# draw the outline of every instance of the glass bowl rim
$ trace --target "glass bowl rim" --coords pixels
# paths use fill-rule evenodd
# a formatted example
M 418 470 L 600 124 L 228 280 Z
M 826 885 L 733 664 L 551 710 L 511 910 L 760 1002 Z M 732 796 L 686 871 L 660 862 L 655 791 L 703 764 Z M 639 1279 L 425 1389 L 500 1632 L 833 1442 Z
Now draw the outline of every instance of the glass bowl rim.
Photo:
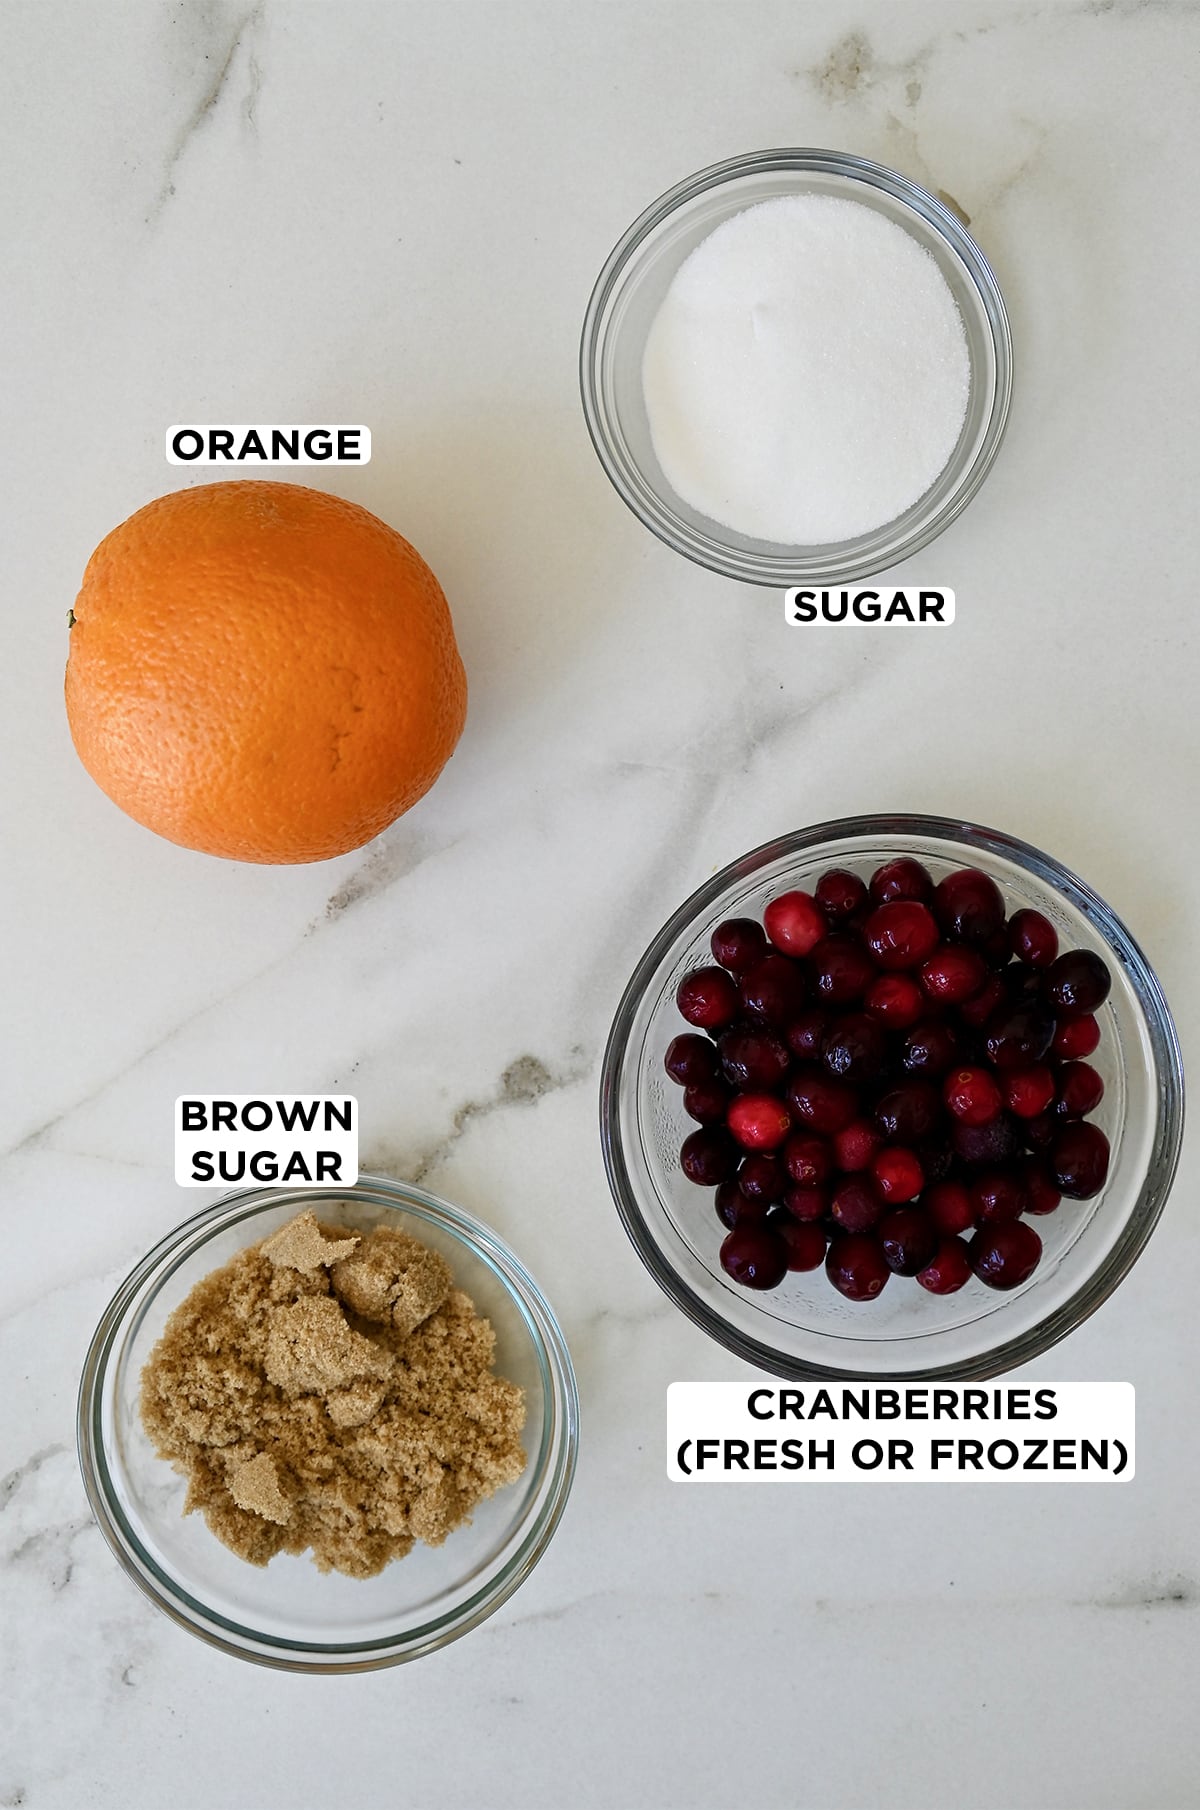
M 104 1539 L 125 1572 L 169 1619 L 221 1651 L 274 1669 L 325 1674 L 374 1670 L 405 1662 L 441 1648 L 484 1621 L 512 1595 L 542 1557 L 561 1519 L 574 1479 L 579 1443 L 579 1398 L 572 1361 L 558 1320 L 536 1281 L 508 1245 L 487 1224 L 416 1185 L 361 1171 L 357 1183 L 342 1189 L 293 1187 L 243 1188 L 227 1193 L 176 1225 L 155 1244 L 121 1282 L 104 1311 L 89 1344 L 79 1386 L 76 1423 L 77 1455 L 89 1504 Z M 347 1198 L 411 1212 L 457 1239 L 485 1264 L 507 1290 L 529 1331 L 542 1379 L 545 1423 L 532 1477 L 537 1490 L 549 1486 L 530 1523 L 493 1578 L 450 1612 L 384 1639 L 365 1642 L 292 1642 L 226 1621 L 162 1569 L 140 1543 L 116 1499 L 104 1453 L 101 1422 L 110 1360 L 134 1310 L 140 1319 L 180 1265 L 221 1232 L 280 1206 L 330 1207 Z
M 600 1086 L 600 1135 L 609 1187 L 627 1236 L 655 1281 L 695 1325 L 734 1354 L 764 1370 L 791 1379 L 879 1381 L 878 1375 L 796 1359 L 730 1325 L 681 1278 L 658 1246 L 640 1206 L 625 1159 L 620 1112 L 620 1084 L 633 1023 L 653 975 L 672 946 L 730 886 L 777 861 L 816 848 L 865 836 L 902 840 L 921 836 L 1012 861 L 1058 893 L 1090 920 L 1119 957 L 1130 978 L 1149 1033 L 1159 1106 L 1159 1134 L 1151 1161 L 1119 1237 L 1107 1256 L 1062 1306 L 1022 1334 L 995 1342 L 968 1363 L 929 1367 L 922 1376 L 974 1380 L 998 1375 L 1044 1354 L 1091 1315 L 1109 1297 L 1140 1257 L 1161 1215 L 1179 1163 L 1184 1123 L 1184 1081 L 1182 1056 L 1173 1019 L 1156 973 L 1121 919 L 1087 883 L 1048 854 L 1012 835 L 960 820 L 920 814 L 856 815 L 827 821 L 772 839 L 729 863 L 692 892 L 659 930 L 637 963 L 618 1005 L 603 1056 Z
M 579 383 L 585 423 L 596 455 L 613 488 L 638 520 L 665 544 L 702 567 L 744 582 L 777 588 L 809 583 L 852 582 L 879 574 L 923 548 L 953 523 L 979 490 L 1000 450 L 1011 406 L 1013 355 L 1011 327 L 999 283 L 987 258 L 957 213 L 938 197 L 885 164 L 850 153 L 811 147 L 779 147 L 746 153 L 706 167 L 682 179 L 650 203 L 621 236 L 601 268 L 586 308 L 579 351 Z M 607 330 L 607 304 L 628 263 L 649 234 L 690 201 L 743 176 L 777 171 L 839 175 L 883 191 L 921 217 L 953 254 L 976 290 L 989 331 L 996 368 L 994 392 L 975 457 L 964 468 L 958 488 L 939 510 L 893 542 L 884 542 L 876 551 L 838 562 L 837 549 L 857 545 L 856 540 L 830 544 L 830 553 L 802 568 L 792 547 L 769 556 L 742 551 L 721 540 L 719 523 L 704 537 L 691 530 L 687 538 L 649 509 L 611 446 L 598 372 Z

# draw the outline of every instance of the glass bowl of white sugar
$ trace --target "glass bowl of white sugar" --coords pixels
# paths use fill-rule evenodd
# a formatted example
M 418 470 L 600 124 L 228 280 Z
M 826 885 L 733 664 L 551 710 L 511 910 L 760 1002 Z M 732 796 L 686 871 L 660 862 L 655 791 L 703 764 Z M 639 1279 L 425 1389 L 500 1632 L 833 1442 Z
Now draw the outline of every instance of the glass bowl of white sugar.
M 600 461 L 623 501 L 664 542 L 703 566 L 747 582 L 773 586 L 855 581 L 893 566 L 940 534 L 966 507 L 991 467 L 1004 432 L 1011 392 L 1011 337 L 1003 299 L 991 268 L 954 209 L 887 167 L 839 152 L 784 148 L 743 156 L 701 171 L 662 195 L 624 234 L 600 273 L 587 310 L 581 348 L 581 388 L 586 421 Z

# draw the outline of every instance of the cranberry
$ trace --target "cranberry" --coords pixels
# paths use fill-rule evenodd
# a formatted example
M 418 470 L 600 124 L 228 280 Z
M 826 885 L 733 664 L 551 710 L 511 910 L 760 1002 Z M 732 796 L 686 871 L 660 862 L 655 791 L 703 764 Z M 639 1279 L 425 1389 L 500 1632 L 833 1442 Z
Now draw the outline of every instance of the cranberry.
M 868 988 L 864 1000 L 865 1011 L 888 1029 L 905 1030 L 917 1024 L 925 1009 L 925 1000 L 920 988 L 908 975 L 895 973 L 880 975 Z
M 1065 1019 L 1058 1023 L 1050 1047 L 1050 1054 L 1058 1059 L 1071 1060 L 1084 1058 L 1095 1052 L 1100 1040 L 1100 1028 L 1094 1016 L 1086 1015 Z
M 889 1147 L 879 1151 L 871 1165 L 871 1173 L 885 1202 L 894 1205 L 914 1200 L 925 1185 L 925 1176 L 919 1160 L 913 1151 L 900 1147 Z
M 719 1124 L 725 1120 L 732 1098 L 732 1091 L 726 1082 L 719 1078 L 690 1084 L 683 1093 L 683 1105 L 686 1113 L 701 1124 Z
M 864 1175 L 843 1178 L 834 1189 L 831 1206 L 831 1217 L 843 1231 L 862 1234 L 872 1229 L 882 1215 L 883 1202 L 871 1179 Z
M 911 857 L 898 857 L 884 864 L 874 872 L 870 884 L 870 895 L 873 902 L 880 905 L 896 901 L 928 901 L 933 895 L 934 888 L 932 878 L 927 869 Z
M 919 967 L 937 948 L 939 937 L 937 925 L 927 906 L 912 899 L 897 899 L 876 908 L 867 919 L 864 928 L 864 938 L 877 964 L 885 970 L 909 970 Z
M 977 1232 L 969 1247 L 970 1264 L 977 1277 L 995 1290 L 1011 1290 L 1027 1280 L 1036 1268 L 1042 1253 L 1041 1239 L 1033 1228 L 1021 1220 L 986 1227 Z
M 742 917 L 725 920 L 711 934 L 710 945 L 715 962 L 739 978 L 768 954 L 767 938 L 761 925 L 753 919 Z
M 772 1151 L 783 1143 L 791 1128 L 791 1116 L 785 1104 L 775 1095 L 763 1093 L 745 1093 L 737 1096 L 729 1107 L 727 1121 L 729 1130 L 740 1145 L 752 1151 Z
M 752 1200 L 743 1193 L 735 1179 L 724 1180 L 716 1189 L 714 1204 L 718 1218 L 730 1229 L 739 1224 L 765 1222 L 768 1203 L 760 1200 Z
M 935 1137 L 920 1140 L 915 1148 L 928 1182 L 932 1183 L 942 1181 L 950 1175 L 955 1163 L 954 1155 L 948 1136 L 941 1134 Z
M 869 896 L 866 885 L 859 876 L 847 870 L 834 868 L 827 871 L 818 882 L 815 891 L 816 901 L 832 925 L 840 924 L 856 916 L 867 905 Z
M 876 1239 L 864 1235 L 842 1234 L 833 1239 L 826 1258 L 826 1273 L 833 1286 L 848 1299 L 860 1301 L 873 1299 L 881 1293 L 891 1274 L 881 1247 Z
M 1008 949 L 1014 957 L 1037 968 L 1048 967 L 1055 959 L 1058 949 L 1058 937 L 1055 928 L 1045 916 L 1034 910 L 1025 908 L 1016 911 L 1008 921 Z
M 1044 1152 L 1048 1149 L 1061 1123 L 1052 1109 L 1048 1109 L 1033 1118 L 1024 1122 L 1021 1129 L 1024 1140 L 1031 1151 Z
M 1022 1003 L 1000 1008 L 988 1021 L 985 1030 L 985 1045 L 988 1057 L 997 1068 L 1004 1070 L 1023 1068 L 1038 1064 L 1048 1052 L 1054 1029 L 1054 1018 L 1042 1001 L 1030 999 Z
M 721 1244 L 720 1259 L 722 1266 L 732 1279 L 744 1286 L 759 1289 L 775 1288 L 783 1279 L 788 1269 L 788 1249 L 778 1234 L 765 1225 L 736 1225 Z
M 967 1247 L 961 1239 L 955 1236 L 948 1236 L 941 1240 L 930 1262 L 917 1273 L 916 1281 L 932 1294 L 944 1295 L 959 1291 L 970 1278 L 971 1266 Z
M 738 1003 L 737 991 L 731 978 L 722 968 L 711 966 L 697 969 L 684 976 L 677 989 L 676 1000 L 679 1011 L 686 1021 L 703 1029 L 714 1030 L 728 1024 L 736 1014 Z
M 1004 1103 L 1000 1089 L 990 1071 L 977 1065 L 954 1069 L 946 1078 L 943 1088 L 943 1098 L 949 1111 L 960 1124 L 972 1127 L 987 1126 L 1000 1115 Z
M 874 966 L 862 945 L 845 935 L 830 935 L 815 947 L 810 958 L 814 989 L 821 1002 L 832 1005 L 848 1005 L 860 999 L 875 976 Z
M 1086 1121 L 1071 1121 L 1058 1130 L 1050 1146 L 1048 1167 L 1053 1184 L 1062 1194 L 1074 1199 L 1088 1199 L 1100 1192 L 1107 1178 L 1110 1156 L 1110 1146 L 1107 1138 L 1100 1128 Z
M 1059 1072 L 1057 1098 L 1054 1110 L 1060 1118 L 1078 1119 L 1095 1110 L 1104 1095 L 1104 1083 L 1097 1071 L 1087 1062 L 1077 1061 L 1064 1064 Z
M 941 1102 L 936 1085 L 923 1079 L 904 1080 L 880 1099 L 875 1109 L 875 1122 L 887 1139 L 912 1145 L 932 1133 L 941 1115 Z
M 771 952 L 759 962 L 742 978 L 740 990 L 741 1005 L 751 1017 L 775 1025 L 783 1025 L 795 1018 L 804 1002 L 805 985 L 802 972 L 798 965 L 783 955 Z
M 882 1143 L 881 1134 L 868 1122 L 859 1118 L 835 1134 L 833 1141 L 834 1156 L 838 1169 L 847 1174 L 863 1170 L 868 1167 Z
M 834 1166 L 832 1149 L 824 1138 L 807 1131 L 796 1131 L 788 1138 L 783 1148 L 783 1163 L 788 1175 L 798 1186 L 813 1187 L 826 1181 L 831 1174 Z
M 1001 969 L 999 975 L 1005 996 L 1013 1005 L 1041 995 L 1043 977 L 1036 968 L 1021 961 L 1013 961 Z
M 1061 1193 L 1054 1186 L 1042 1162 L 1035 1157 L 1027 1157 L 1018 1163 L 1015 1172 L 1026 1196 L 1025 1212 L 1037 1215 L 1043 1215 L 1055 1211 L 1061 1202 Z
M 789 1049 L 795 1055 L 805 1059 L 815 1059 L 819 1057 L 824 1039 L 833 1020 L 829 1012 L 821 1008 L 810 1008 L 803 1011 L 788 1024 L 785 1035 Z
M 825 1037 L 821 1051 L 823 1064 L 831 1074 L 840 1079 L 858 1085 L 877 1076 L 883 1063 L 885 1051 L 885 1038 L 883 1030 L 876 1020 L 863 1013 L 848 1013 L 836 1019 Z
M 858 1114 L 858 1096 L 851 1087 L 816 1070 L 805 1070 L 793 1077 L 787 1092 L 788 1101 L 797 1119 L 813 1130 L 826 1135 L 832 1135 L 850 1123 Z
M 1003 1077 L 1005 1106 L 1021 1119 L 1034 1119 L 1054 1101 L 1056 1089 L 1054 1076 L 1048 1066 L 1040 1064 L 1030 1068 L 1007 1071 Z
M 831 1202 L 830 1191 L 824 1187 L 809 1187 L 799 1186 L 788 1190 L 784 1197 L 784 1205 L 791 1216 L 800 1222 L 809 1222 L 823 1219 L 829 1214 Z
M 798 958 L 806 957 L 828 934 L 829 926 L 823 911 L 811 895 L 802 891 L 791 891 L 772 900 L 765 908 L 763 922 L 766 933 L 774 947 L 787 955 Z
M 959 1052 L 958 1040 L 953 1029 L 941 1020 L 929 1019 L 913 1027 L 905 1039 L 902 1058 L 904 1066 L 910 1073 L 925 1076 L 941 1075 L 954 1063 Z
M 879 1223 L 876 1233 L 888 1266 L 893 1272 L 907 1276 L 915 1276 L 932 1260 L 939 1242 L 938 1232 L 926 1214 L 918 1208 L 900 1205 L 888 1212 Z
M 825 1259 L 827 1243 L 825 1231 L 820 1225 L 810 1222 L 799 1222 L 783 1214 L 772 1228 L 783 1242 L 787 1253 L 787 1268 L 794 1272 L 804 1272 L 818 1269 Z
M 974 1210 L 967 1188 L 960 1182 L 947 1180 L 935 1184 L 926 1191 L 922 1203 L 932 1222 L 941 1234 L 951 1236 L 967 1230 L 974 1224 Z
M 1009 1171 L 990 1170 L 973 1177 L 968 1190 L 975 1221 L 979 1225 L 1000 1223 L 1019 1218 L 1026 1208 L 1027 1196 L 1017 1176 Z
M 781 1200 L 788 1185 L 785 1170 L 777 1157 L 764 1153 L 753 1153 L 745 1157 L 736 1177 L 737 1185 L 748 1199 L 770 1204 Z
M 736 1172 L 740 1154 L 736 1145 L 723 1127 L 703 1126 L 684 1139 L 680 1154 L 681 1167 L 688 1179 L 700 1186 L 713 1187 L 731 1178 Z
M 719 1063 L 716 1051 L 709 1040 L 694 1033 L 685 1033 L 675 1037 L 669 1045 L 664 1058 L 664 1067 L 669 1077 L 682 1087 L 717 1078 Z
M 1046 971 L 1045 982 L 1046 997 L 1057 1014 L 1064 1017 L 1095 1013 L 1111 990 L 1111 977 L 1105 962 L 1090 950 L 1074 950 L 1059 956 Z
M 991 878 L 978 869 L 963 869 L 949 875 L 936 886 L 933 902 L 934 914 L 945 936 L 954 941 L 977 945 L 985 943 L 1003 928 L 1005 920 L 1004 904 L 999 889 Z
M 780 1038 L 768 1028 L 761 1026 L 745 1028 L 733 1026 L 720 1036 L 717 1047 L 725 1076 L 736 1088 L 767 1092 L 782 1082 L 790 1065 L 789 1051 Z
M 964 1025 L 971 1029 L 979 1030 L 1006 999 L 1006 990 L 999 974 L 993 973 L 986 980 L 978 992 L 962 1002 L 959 1008 L 959 1015 Z
M 920 975 L 922 987 L 929 996 L 943 1004 L 958 1004 L 967 1000 L 983 986 L 987 978 L 986 963 L 976 949 L 955 945 L 944 945 L 934 951 L 922 965 Z
M 960 1161 L 970 1166 L 1003 1166 L 1016 1155 L 1020 1147 L 1020 1142 L 1014 1122 L 1009 1115 L 1003 1113 L 984 1126 L 976 1127 L 957 1122 L 952 1125 L 951 1142 L 954 1153 Z

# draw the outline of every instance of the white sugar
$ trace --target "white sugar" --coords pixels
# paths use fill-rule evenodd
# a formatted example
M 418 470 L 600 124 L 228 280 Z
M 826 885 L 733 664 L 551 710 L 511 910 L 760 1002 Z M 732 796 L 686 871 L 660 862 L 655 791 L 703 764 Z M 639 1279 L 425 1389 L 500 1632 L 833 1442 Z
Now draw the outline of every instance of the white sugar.
M 859 202 L 813 195 L 765 200 L 722 223 L 683 262 L 668 290 L 648 337 L 641 375 L 654 450 L 667 480 L 682 500 L 704 515 L 747 536 L 784 544 L 810 545 L 853 538 L 892 521 L 919 499 L 945 469 L 966 415 L 970 376 L 967 340 L 953 295 L 933 257 L 900 226 Z

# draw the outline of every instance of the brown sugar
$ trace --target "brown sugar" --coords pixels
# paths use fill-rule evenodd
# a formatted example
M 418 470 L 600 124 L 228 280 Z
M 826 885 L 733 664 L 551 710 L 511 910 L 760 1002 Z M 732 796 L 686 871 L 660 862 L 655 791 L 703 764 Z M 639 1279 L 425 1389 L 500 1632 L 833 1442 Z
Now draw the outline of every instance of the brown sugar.
M 263 1566 L 278 1552 L 311 1552 L 317 1567 L 366 1578 L 409 1552 L 417 1539 L 438 1546 L 489 1495 L 520 1477 L 527 1459 L 519 1438 L 526 1417 L 523 1391 L 492 1372 L 495 1332 L 454 1282 L 446 1260 L 403 1232 L 380 1226 L 361 1237 L 318 1222 L 310 1211 L 203 1279 L 172 1314 L 141 1375 L 141 1418 L 156 1450 L 189 1480 L 184 1512 L 200 1510 L 213 1533 L 242 1558 Z

